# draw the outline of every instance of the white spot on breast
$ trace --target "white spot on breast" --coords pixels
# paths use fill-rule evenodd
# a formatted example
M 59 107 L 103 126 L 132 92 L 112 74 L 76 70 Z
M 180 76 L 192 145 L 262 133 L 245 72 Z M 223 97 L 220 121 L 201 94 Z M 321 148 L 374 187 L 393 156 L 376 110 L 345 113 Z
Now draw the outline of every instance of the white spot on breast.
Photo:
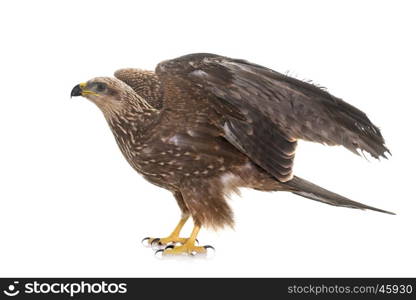
M 152 151 L 153 150 L 149 147 L 144 148 L 142 149 L 142 153 L 147 154 L 151 153 Z

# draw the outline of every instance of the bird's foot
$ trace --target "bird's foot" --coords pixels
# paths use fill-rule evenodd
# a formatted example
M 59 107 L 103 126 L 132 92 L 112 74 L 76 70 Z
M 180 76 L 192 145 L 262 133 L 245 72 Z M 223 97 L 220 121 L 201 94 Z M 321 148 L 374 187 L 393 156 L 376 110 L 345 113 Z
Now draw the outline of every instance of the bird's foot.
M 173 245 L 173 246 L 178 244 L 182 245 L 186 243 L 188 239 L 189 238 L 182 238 L 178 236 L 167 236 L 169 237 L 161 238 L 153 238 L 147 237 L 142 240 L 143 245 L 147 247 L 151 247 L 155 250 L 164 249 L 168 246 Z
M 204 255 L 208 253 L 208 251 L 214 251 L 213 247 L 208 245 L 204 246 L 196 246 L 194 241 L 193 243 L 189 238 L 184 244 L 176 246 L 172 245 L 170 245 L 163 249 L 157 250 L 155 253 L 156 256 L 163 255 L 163 256 L 170 255 L 184 255 L 193 256 L 202 254 Z

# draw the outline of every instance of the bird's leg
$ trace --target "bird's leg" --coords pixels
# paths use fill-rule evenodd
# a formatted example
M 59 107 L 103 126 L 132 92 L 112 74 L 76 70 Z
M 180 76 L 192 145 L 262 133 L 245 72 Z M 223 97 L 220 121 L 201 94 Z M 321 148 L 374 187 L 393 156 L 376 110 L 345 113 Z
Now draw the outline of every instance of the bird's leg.
M 214 249 L 210 246 L 196 246 L 195 244 L 197 235 L 198 235 L 201 226 L 195 225 L 192 232 L 190 237 L 187 239 L 185 243 L 179 246 L 171 247 L 173 246 L 167 247 L 167 248 L 163 250 L 159 250 L 159 251 L 163 251 L 163 255 L 183 255 L 181 254 L 195 255 L 199 253 L 206 253 L 208 248 Z
M 154 247 L 161 247 L 163 248 L 169 244 L 173 244 L 178 243 L 185 244 L 188 239 L 179 237 L 179 235 L 182 229 L 189 217 L 190 216 L 183 216 L 173 231 L 170 235 L 164 238 L 147 238 L 143 239 L 143 242 L 145 242 L 149 245 L 151 245 Z
M 160 238 L 159 241 L 161 244 L 176 243 L 178 242 L 183 244 L 185 243 L 187 239 L 185 238 L 180 238 L 179 235 L 183 227 L 187 221 L 189 217 L 187 216 L 182 218 L 181 219 L 173 231 L 169 236 L 164 238 Z

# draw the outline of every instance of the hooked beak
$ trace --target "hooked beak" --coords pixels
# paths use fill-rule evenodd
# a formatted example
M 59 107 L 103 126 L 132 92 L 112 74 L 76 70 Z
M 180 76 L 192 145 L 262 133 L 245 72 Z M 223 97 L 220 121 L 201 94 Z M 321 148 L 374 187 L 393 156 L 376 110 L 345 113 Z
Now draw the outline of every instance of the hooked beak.
M 83 95 L 82 94 L 82 89 L 79 83 L 78 85 L 77 85 L 72 89 L 71 94 L 70 96 L 72 97 L 70 98 L 74 97 Z
M 84 82 L 77 85 L 72 89 L 71 94 L 71 99 L 74 95 L 74 97 L 79 96 L 91 95 L 98 96 L 98 94 L 93 91 L 88 90 L 86 87 L 87 87 L 87 83 Z

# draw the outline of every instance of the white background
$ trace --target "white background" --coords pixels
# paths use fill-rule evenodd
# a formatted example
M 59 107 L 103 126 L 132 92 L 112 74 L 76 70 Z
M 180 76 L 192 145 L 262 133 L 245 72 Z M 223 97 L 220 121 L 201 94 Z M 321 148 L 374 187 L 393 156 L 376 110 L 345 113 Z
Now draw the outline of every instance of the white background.
M 2 1 L 0 5 L 0 131 L 0 276 L 416 276 L 415 252 L 416 202 L 414 193 L 415 143 L 415 8 L 410 1 L 251 1 L 210 1 Z M 202 231 L 199 237 L 201 243 L 215 245 L 217 252 L 213 259 L 157 260 L 150 249 L 141 247 L 140 240 L 147 235 L 162 236 L 171 231 L 179 218 L 179 209 L 170 193 L 148 183 L 132 170 L 119 151 L 101 113 L 93 104 L 82 98 L 69 99 L 73 85 L 96 76 L 111 76 L 114 70 L 123 67 L 153 68 L 160 61 L 193 52 L 210 52 L 249 60 L 324 85 L 334 94 L 365 111 L 376 125 L 380 126 L 393 155 L 388 161 L 366 160 L 340 148 L 300 142 L 296 159 L 295 174 L 355 200 L 396 212 L 396 216 L 329 206 L 286 193 L 267 193 L 245 190 L 231 201 L 236 217 L 236 228 L 218 232 Z

